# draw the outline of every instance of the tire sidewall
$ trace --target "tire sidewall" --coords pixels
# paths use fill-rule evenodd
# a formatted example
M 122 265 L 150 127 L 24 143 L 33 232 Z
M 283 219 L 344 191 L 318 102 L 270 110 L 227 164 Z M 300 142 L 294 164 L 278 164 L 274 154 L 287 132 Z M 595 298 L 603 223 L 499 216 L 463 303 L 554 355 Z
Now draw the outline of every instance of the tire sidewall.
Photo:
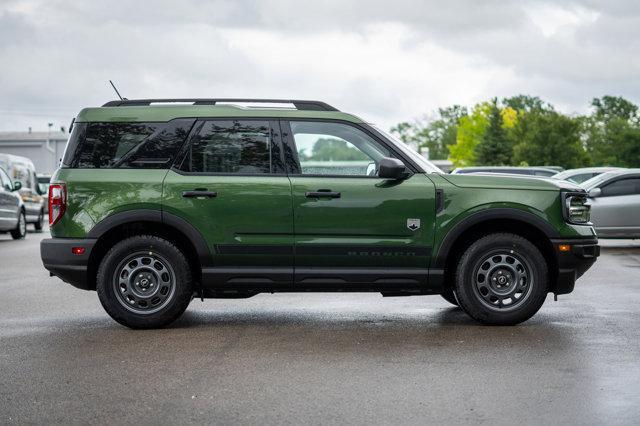
M 35 230 L 38 231 L 42 231 L 44 224 L 44 212 L 45 211 L 41 210 L 38 217 L 37 222 L 34 223 Z
M 26 215 L 24 211 L 25 210 L 21 210 L 19 215 L 18 218 L 18 222 L 15 229 L 11 231 L 11 235 L 13 239 L 23 239 L 26 237 L 27 231 Z M 24 229 L 21 229 L 21 220 L 24 225 Z
M 160 238 L 151 236 L 137 236 L 122 241 L 114 245 L 104 257 L 98 269 L 96 287 L 100 301 L 107 312 L 112 318 L 122 324 L 131 328 L 155 328 L 162 327 L 172 322 L 182 314 L 188 305 L 193 293 L 193 287 L 191 277 L 191 272 L 185 257 L 179 249 L 169 242 Z M 126 309 L 118 299 L 113 283 L 114 274 L 119 264 L 133 252 L 146 251 L 157 254 L 170 264 L 175 276 L 175 290 L 172 297 L 163 308 L 156 312 L 149 314 L 136 313 Z
M 529 241 L 519 236 L 512 234 L 491 234 L 474 242 L 461 257 L 456 274 L 455 289 L 458 300 L 465 311 L 475 319 L 483 323 L 499 325 L 513 325 L 525 321 L 533 316 L 540 308 L 545 301 L 548 289 L 548 279 L 547 266 L 544 258 L 538 249 Z M 521 258 L 525 260 L 530 270 L 529 293 L 526 299 L 514 309 L 503 311 L 491 309 L 483 304 L 474 290 L 474 270 L 476 265 L 494 250 L 512 250 Z

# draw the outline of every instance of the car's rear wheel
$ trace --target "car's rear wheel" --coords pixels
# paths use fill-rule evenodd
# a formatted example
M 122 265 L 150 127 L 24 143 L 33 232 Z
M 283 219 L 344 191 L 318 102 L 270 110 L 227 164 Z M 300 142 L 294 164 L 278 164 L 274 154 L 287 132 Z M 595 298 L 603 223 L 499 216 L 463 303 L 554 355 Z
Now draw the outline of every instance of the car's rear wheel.
M 113 319 L 126 326 L 133 328 L 156 328 L 165 326 L 177 319 L 186 309 L 193 295 L 192 275 L 187 261 L 181 250 L 168 241 L 154 236 L 141 235 L 129 238 L 114 245 L 104 257 L 99 267 L 97 275 L 97 290 L 100 301 L 107 312 Z
M 25 237 L 27 233 L 26 226 L 26 218 L 25 213 L 23 210 L 19 213 L 18 222 L 15 229 L 11 231 L 11 235 L 14 240 L 26 238 Z
M 526 239 L 518 235 L 505 233 L 494 233 L 481 238 L 473 243 L 464 253 L 459 261 L 456 273 L 455 288 L 457 299 L 463 309 L 472 317 L 481 323 L 497 325 L 513 325 L 528 320 L 540 309 L 546 298 L 548 286 L 547 266 L 544 258 L 536 246 Z
M 42 230 L 44 226 L 44 210 L 41 210 L 38 216 L 38 218 L 36 222 L 34 223 L 34 227 L 36 231 L 42 231 Z

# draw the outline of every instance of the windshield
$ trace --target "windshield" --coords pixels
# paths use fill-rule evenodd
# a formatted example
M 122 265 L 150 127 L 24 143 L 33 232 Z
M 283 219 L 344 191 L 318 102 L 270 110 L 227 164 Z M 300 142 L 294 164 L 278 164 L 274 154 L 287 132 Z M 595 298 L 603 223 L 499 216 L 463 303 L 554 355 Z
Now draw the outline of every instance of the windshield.
M 443 174 L 444 172 L 439 168 L 425 158 L 399 139 L 393 135 L 372 124 L 372 126 L 375 130 L 380 133 L 386 138 L 392 141 L 394 145 L 406 155 L 412 159 L 425 173 L 434 173 Z

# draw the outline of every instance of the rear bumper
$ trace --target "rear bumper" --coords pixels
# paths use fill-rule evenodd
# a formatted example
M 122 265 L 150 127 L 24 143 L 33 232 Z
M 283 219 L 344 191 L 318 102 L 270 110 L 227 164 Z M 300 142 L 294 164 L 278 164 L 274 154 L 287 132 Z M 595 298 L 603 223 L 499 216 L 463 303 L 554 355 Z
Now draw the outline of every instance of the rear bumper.
M 93 282 L 88 279 L 88 269 L 91 252 L 97 240 L 86 239 L 50 238 L 41 241 L 40 246 L 41 257 L 44 267 L 53 275 L 78 288 L 88 290 L 93 290 Z M 85 251 L 80 255 L 73 254 L 72 247 L 84 247 Z
M 558 267 L 558 271 L 554 293 L 559 294 L 566 294 L 572 292 L 575 285 L 575 281 L 585 273 L 595 262 L 600 254 L 600 246 L 597 245 L 597 240 L 593 239 L 585 240 L 581 239 L 577 240 L 562 240 L 558 239 L 552 241 L 555 250 Z M 570 251 L 559 251 L 559 245 L 567 245 L 571 246 Z

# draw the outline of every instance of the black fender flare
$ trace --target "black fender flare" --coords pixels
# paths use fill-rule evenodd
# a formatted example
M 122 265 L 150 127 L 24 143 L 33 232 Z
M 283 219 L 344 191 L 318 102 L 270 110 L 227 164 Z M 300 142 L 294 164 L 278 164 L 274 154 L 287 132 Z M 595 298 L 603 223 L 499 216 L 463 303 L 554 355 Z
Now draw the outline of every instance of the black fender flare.
M 456 224 L 445 236 L 441 244 L 435 257 L 434 268 L 445 269 L 447 259 L 452 247 L 460 235 L 472 227 L 485 221 L 500 219 L 508 219 L 515 220 L 526 223 L 534 227 L 544 234 L 550 239 L 560 237 L 555 228 L 549 223 L 535 214 L 518 209 L 512 208 L 491 208 L 473 214 Z
M 199 260 L 202 267 L 210 266 L 212 262 L 212 256 L 206 241 L 200 232 L 185 220 L 175 215 L 164 211 L 151 209 L 137 209 L 116 213 L 105 218 L 94 226 L 87 235 L 87 238 L 98 239 L 107 232 L 116 227 L 122 225 L 129 223 L 142 222 L 151 222 L 170 226 L 176 229 L 184 235 L 193 245 L 198 255 Z

